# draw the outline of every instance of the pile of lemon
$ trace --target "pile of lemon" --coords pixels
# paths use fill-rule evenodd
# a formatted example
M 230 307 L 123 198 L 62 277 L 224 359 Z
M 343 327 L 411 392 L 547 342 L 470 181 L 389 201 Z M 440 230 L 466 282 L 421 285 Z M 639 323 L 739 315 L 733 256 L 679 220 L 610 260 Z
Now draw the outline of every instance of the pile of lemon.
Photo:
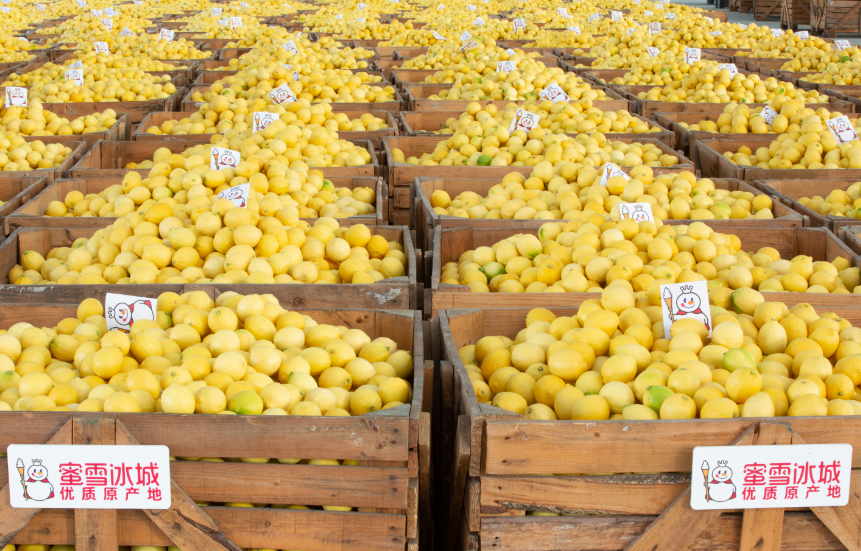
M 24 251 L 21 265 L 16 265 L 9 273 L 9 280 L 17 284 L 104 284 L 267 283 L 342 283 L 371 284 L 384 279 L 404 276 L 407 262 L 402 245 L 371 233 L 363 224 L 342 228 L 334 218 L 321 218 L 312 226 L 298 219 L 295 208 L 283 207 L 269 216 L 262 216 L 253 208 L 235 207 L 229 200 L 223 199 L 208 207 L 200 201 L 196 201 L 200 215 L 194 220 L 186 218 L 166 204 L 151 205 L 146 211 L 119 218 L 113 225 L 98 231 L 90 238 L 77 239 L 70 247 L 56 247 L 44 259 L 37 251 Z M 280 206 L 276 198 L 266 197 L 255 205 Z
M 436 38 L 433 33 L 435 31 L 446 38 L 446 40 L 451 40 L 454 35 L 442 29 L 432 28 L 428 27 L 420 29 L 405 28 L 399 32 L 394 32 L 394 22 L 390 37 L 373 38 L 382 40 L 379 45 L 384 47 L 388 46 L 395 47 L 427 47 L 436 45 L 445 42 Z
M 528 178 L 517 172 L 506 175 L 500 183 L 490 188 L 485 198 L 473 192 L 463 192 L 453 199 L 443 190 L 433 191 L 429 202 L 437 215 L 476 219 L 553 220 L 570 220 L 585 215 L 589 217 L 596 213 L 604 216 L 606 220 L 619 220 L 619 206 L 625 203 L 649 203 L 654 217 L 661 220 L 752 219 L 773 219 L 773 203 L 767 194 L 754 195 L 750 192 L 717 189 L 711 179 L 705 178 L 697 180 L 691 172 L 658 176 L 647 186 L 639 179 L 609 178 L 605 186 L 600 185 L 600 178 L 588 180 L 586 173 L 582 181 L 574 177 L 570 182 L 561 175 L 572 176 L 566 168 L 547 182 L 533 175 Z
M 791 260 L 781 259 L 776 249 L 765 247 L 753 254 L 741 251 L 741 242 L 736 235 L 716 233 L 701 221 L 686 226 L 668 226 L 646 221 L 638 223 L 631 219 L 607 221 L 603 215 L 585 213 L 569 222 L 548 222 L 541 227 L 537 234 L 516 234 L 495 244 L 464 252 L 457 261 L 443 264 L 440 282 L 467 285 L 474 292 L 598 292 L 617 281 L 637 293 L 657 293 L 661 284 L 708 280 L 711 303 L 722 304 L 737 290 L 777 291 L 844 294 L 861 293 L 861 273 L 844 258 L 838 257 L 830 262 L 813 262 L 812 257 L 798 256 Z
M 712 336 L 701 320 L 683 319 L 673 324 L 669 339 L 665 338 L 659 297 L 650 297 L 635 305 L 634 295 L 624 284 L 605 289 L 600 300 L 592 299 L 580 306 L 576 315 L 558 317 L 546 309 L 533 309 L 527 314 L 524 328 L 512 339 L 506 336 L 487 336 L 458 350 L 478 400 L 538 420 L 630 420 L 847 415 L 861 415 L 861 330 L 833 313 L 818 314 L 810 304 L 798 304 L 790 309 L 782 302 L 766 302 L 758 292 L 757 300 L 727 308 L 711 305 Z
M 569 165 L 568 171 L 573 171 L 573 179 L 581 169 L 584 174 L 596 167 L 611 161 L 621 166 L 647 168 L 651 176 L 651 167 L 671 167 L 679 164 L 679 157 L 665 152 L 652 143 L 639 143 L 629 144 L 619 141 L 607 141 L 601 133 L 579 134 L 575 139 L 565 134 L 556 134 L 539 127 L 531 129 L 528 133 L 520 128 L 509 134 L 510 120 L 499 126 L 493 121 L 486 131 L 478 120 L 458 129 L 448 139 L 437 143 L 433 152 L 408 157 L 398 148 L 391 149 L 394 162 L 430 166 L 535 166 L 535 174 L 548 183 L 553 176 L 554 168 Z
M 812 115 L 803 119 L 798 129 L 789 130 L 779 136 L 767 146 L 758 148 L 754 151 L 744 145 L 734 153 L 729 150 L 722 155 L 737 165 L 756 166 L 763 168 L 796 169 L 806 168 L 819 169 L 861 168 L 861 148 L 856 140 L 846 143 L 840 144 L 823 121 L 823 117 Z M 861 132 L 861 117 L 850 121 L 856 133 Z M 840 116 L 839 112 L 832 112 L 826 120 Z M 784 114 L 782 108 L 779 113 Z
M 807 39 L 797 36 L 793 31 L 789 30 L 780 36 L 758 44 L 749 51 L 738 52 L 739 57 L 764 58 L 782 58 L 796 60 L 809 59 L 821 60 L 827 63 L 830 60 L 839 61 L 843 53 L 832 49 L 832 44 L 819 37 L 809 35 Z M 802 70 L 800 69 L 785 69 L 789 70 Z M 810 63 L 806 67 L 811 68 Z
M 12 72 L 0 86 L 29 86 L 29 100 L 37 99 L 47 103 L 64 103 L 130 101 L 145 101 L 153 99 L 166 99 L 177 90 L 167 75 L 157 76 L 138 70 L 107 68 L 103 65 L 83 65 L 83 85 L 78 85 L 75 81 L 66 79 L 67 66 L 48 63 L 33 72 L 22 75 Z
M 771 76 L 764 80 L 756 73 L 745 75 L 741 73 L 731 76 L 728 69 L 719 69 L 716 63 L 705 66 L 669 86 L 652 88 L 648 91 L 636 94 L 642 99 L 653 101 L 698 103 L 767 103 L 781 99 L 786 100 L 793 100 L 801 105 L 815 103 L 829 103 L 829 97 L 814 90 L 797 89 L 790 83 L 782 82 Z
M 540 115 L 539 126 L 547 131 L 559 134 L 590 134 L 595 132 L 608 133 L 632 133 L 643 134 L 653 132 L 662 132 L 662 128 L 652 125 L 648 121 L 636 117 L 626 110 L 612 111 L 603 111 L 594 106 L 583 109 L 583 104 L 558 103 L 554 104 L 550 101 L 529 100 L 520 105 L 511 104 L 501 111 L 491 104 L 483 108 L 476 102 L 471 102 L 459 118 L 450 117 L 437 133 L 442 134 L 452 134 L 475 123 L 481 124 L 483 129 L 498 126 L 509 126 L 519 108 Z
M 118 114 L 110 109 L 100 113 L 78 117 L 72 120 L 48 111 L 43 110 L 40 101 L 31 101 L 28 107 L 14 106 L 7 108 L 0 109 L 0 132 L 7 139 L 23 136 L 34 136 L 77 135 L 109 131 L 117 122 Z
M 374 131 L 389 128 L 388 122 L 368 112 L 350 120 L 351 113 L 334 113 L 330 104 L 324 103 L 312 104 L 305 99 L 281 105 L 267 105 L 259 98 L 250 103 L 242 99 L 227 104 L 226 108 L 218 95 L 211 103 L 203 104 L 199 111 L 179 120 L 167 120 L 159 126 L 151 126 L 145 130 L 148 134 L 161 135 L 194 135 L 223 133 L 227 140 L 246 132 L 253 127 L 252 118 L 254 112 L 262 112 L 279 113 L 281 121 L 288 125 L 303 126 L 309 124 L 322 126 L 330 131 L 350 131 L 357 132 Z
M 857 218 L 861 217 L 861 182 L 855 182 L 845 190 L 840 189 L 836 189 L 832 191 L 824 198 L 820 196 L 806 197 L 799 198 L 798 202 L 803 205 L 824 216 L 840 216 L 853 218 Z
M 156 321 L 132 318 L 128 331 L 108 330 L 103 306 L 97 299 L 87 299 L 79 305 L 76 318 L 65 318 L 55 326 L 40 328 L 21 321 L 0 334 L 0 409 L 8 411 L 84 411 L 88 412 L 332 416 L 357 416 L 410 403 L 412 391 L 413 358 L 409 352 L 387 337 L 370 338 L 363 330 L 318 323 L 310 316 L 283 309 L 272 295 L 242 295 L 232 292 L 222 293 L 215 302 L 202 290 L 184 294 L 164 293 L 150 303 Z
M 234 71 L 249 68 L 263 67 L 272 70 L 279 66 L 289 64 L 299 70 L 300 65 L 307 64 L 309 69 L 366 69 L 370 67 L 367 60 L 374 57 L 374 51 L 363 48 L 348 48 L 342 43 L 330 37 L 320 37 L 317 42 L 309 43 L 307 37 L 297 38 L 293 33 L 274 32 L 264 37 L 270 29 L 258 35 L 258 41 L 248 46 L 253 46 L 253 50 L 237 58 L 230 59 L 226 70 Z M 285 58 L 286 53 L 281 46 L 292 40 L 301 53 L 301 57 L 293 56 L 289 59 Z
M 52 169 L 60 166 L 73 152 L 72 148 L 59 144 L 46 144 L 41 141 L 26 142 L 22 136 L 7 138 L 0 138 L 0 171 L 22 171 L 42 169 Z
M 5 63 L 23 61 L 32 59 L 36 56 L 28 51 L 38 48 L 38 46 L 6 32 L 0 32 L 0 62 Z
M 539 33 L 535 40 L 527 43 L 524 47 L 557 48 L 592 48 L 596 43 L 595 38 L 588 32 L 577 33 L 565 30 L 566 31 L 550 31 Z M 576 50 L 572 53 L 579 56 L 592 55 L 583 50 Z
M 843 85 L 856 85 L 861 84 L 861 50 L 856 45 L 842 51 L 834 52 L 825 52 L 821 55 L 817 55 L 812 59 L 808 56 L 788 62 L 784 66 L 792 64 L 790 70 L 801 71 L 819 71 L 814 74 L 801 77 L 804 81 L 817 83 Z M 802 68 L 796 68 L 796 63 L 800 64 Z
M 755 108 L 752 112 L 749 106 L 742 104 L 731 104 L 726 106 L 721 114 L 714 120 L 704 120 L 694 124 L 679 122 L 681 126 L 689 130 L 722 133 L 754 133 L 758 134 L 769 133 L 796 133 L 800 136 L 802 125 L 808 120 L 814 123 L 817 118 L 821 121 L 832 119 L 832 113 L 822 107 L 815 111 L 807 107 L 797 111 L 796 105 L 783 103 L 780 111 L 786 110 L 786 114 L 779 112 L 773 118 L 771 124 L 761 115 L 762 109 Z M 840 116 L 836 112 L 833 116 Z

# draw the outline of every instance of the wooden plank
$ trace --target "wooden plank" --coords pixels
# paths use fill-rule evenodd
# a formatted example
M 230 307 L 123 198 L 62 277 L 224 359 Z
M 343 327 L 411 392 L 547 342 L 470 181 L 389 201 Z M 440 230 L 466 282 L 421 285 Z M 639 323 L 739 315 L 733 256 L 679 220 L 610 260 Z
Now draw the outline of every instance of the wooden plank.
M 423 548 L 429 548 L 431 541 L 431 532 L 433 503 L 431 463 L 432 450 L 431 433 L 431 412 L 422 412 L 420 416 L 419 443 L 419 477 L 418 481 L 419 495 L 419 529 L 418 536 Z M 433 384 L 429 384 L 425 387 L 433 389 Z M 426 396 L 425 403 L 432 403 L 432 399 L 428 401 Z
M 118 545 L 117 522 L 117 511 L 109 509 L 74 509 L 75 539 L 75 551 L 115 551 Z M 77 416 L 73 419 L 72 430 L 72 443 L 76 445 L 115 445 L 115 435 L 116 431 L 114 419 L 95 415 Z
M 10 502 L 11 498 L 9 480 L 0 491 L 0 546 L 5 546 L 42 510 L 38 508 L 29 509 L 13 508 Z M 49 438 L 38 441 L 39 444 L 60 445 L 67 445 L 72 443 L 72 421 L 68 420 Z M 15 481 L 16 486 L 19 481 Z M 8 448 L 4 445 L 3 449 Z
M 766 509 L 746 509 L 743 514 L 742 530 L 740 540 L 740 551 L 777 551 L 781 550 L 784 510 L 780 508 L 770 508 Z M 762 422 L 760 426 L 756 445 L 791 445 L 792 437 L 791 429 L 789 423 Z
M 448 514 L 447 519 L 444 523 L 445 526 L 460 526 L 465 501 L 464 495 L 470 452 L 470 422 L 467 416 L 459 416 L 457 422 L 457 430 L 454 445 L 454 452 L 453 463 L 454 467 L 453 478 L 453 487 L 451 493 L 451 499 L 448 505 Z M 443 549 L 453 549 L 458 533 L 452 530 L 446 530 L 445 543 Z

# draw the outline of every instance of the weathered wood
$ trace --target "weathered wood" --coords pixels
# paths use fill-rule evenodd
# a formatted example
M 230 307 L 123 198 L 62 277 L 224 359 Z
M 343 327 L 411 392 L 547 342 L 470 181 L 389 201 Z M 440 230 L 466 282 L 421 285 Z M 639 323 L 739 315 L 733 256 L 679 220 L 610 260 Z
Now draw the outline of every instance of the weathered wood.
M 75 539 L 75 549 L 83 551 L 114 551 L 118 545 L 117 522 L 117 511 L 110 509 L 74 509 Z M 76 445 L 114 445 L 116 431 L 114 419 L 93 414 L 74 418 L 72 426 L 72 443 Z

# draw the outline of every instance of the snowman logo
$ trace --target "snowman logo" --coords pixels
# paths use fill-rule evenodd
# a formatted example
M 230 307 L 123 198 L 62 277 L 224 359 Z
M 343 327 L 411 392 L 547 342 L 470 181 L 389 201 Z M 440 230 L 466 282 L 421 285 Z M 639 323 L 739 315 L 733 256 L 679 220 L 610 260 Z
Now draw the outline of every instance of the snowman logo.
M 692 286 L 681 286 L 681 292 L 675 300 L 676 308 L 670 310 L 673 323 L 681 319 L 686 318 L 701 319 L 708 331 L 712 331 L 709 324 L 709 317 L 701 310 L 702 299 L 694 292 Z M 669 292 L 669 287 L 666 291 Z
M 54 497 L 54 489 L 52 485 L 48 480 L 48 469 L 42 465 L 42 459 L 36 459 L 32 460 L 32 465 L 27 468 L 25 478 L 24 471 L 24 464 L 22 460 L 18 459 L 16 466 L 21 476 L 21 481 L 24 491 L 25 500 L 45 501 Z
M 152 300 L 138 300 L 130 304 L 118 303 L 115 307 L 107 309 L 108 319 L 114 321 L 120 325 L 119 330 L 126 333 L 130 333 L 130 329 L 134 322 L 143 319 L 154 320 L 155 317 Z
M 7 105 L 10 106 L 27 106 L 27 89 L 16 87 L 6 87 Z
M 533 129 L 537 124 L 537 120 L 534 113 L 526 111 L 519 110 L 516 112 L 515 123 L 515 128 L 519 129 L 528 130 L 526 131 Z
M 634 207 L 634 211 L 631 216 L 636 222 L 646 221 L 649 219 L 648 214 L 644 211 L 644 206 L 640 204 L 636 204 Z
M 232 201 L 236 207 L 242 208 L 246 207 L 246 201 L 243 195 L 244 195 L 242 191 L 239 187 L 234 187 L 229 189 L 222 192 L 218 195 L 218 199 L 228 199 Z
M 231 150 L 218 150 L 214 147 L 213 152 L 213 157 L 216 163 L 217 169 L 226 168 L 236 168 L 237 164 L 237 160 Z
M 832 127 L 842 143 L 847 143 L 859 138 L 858 137 L 854 129 L 850 123 L 847 117 L 838 117 L 833 123 Z
M 278 104 L 281 104 L 285 102 L 290 98 L 290 94 L 289 94 L 287 89 L 279 87 L 279 88 L 270 93 L 270 97 Z
M 702 465 L 702 470 L 705 478 L 706 496 L 706 501 L 726 502 L 736 498 L 736 487 L 732 481 L 733 471 L 728 466 L 728 461 L 718 461 L 716 466 L 711 471 L 711 475 L 709 478 L 709 466 L 706 460 Z

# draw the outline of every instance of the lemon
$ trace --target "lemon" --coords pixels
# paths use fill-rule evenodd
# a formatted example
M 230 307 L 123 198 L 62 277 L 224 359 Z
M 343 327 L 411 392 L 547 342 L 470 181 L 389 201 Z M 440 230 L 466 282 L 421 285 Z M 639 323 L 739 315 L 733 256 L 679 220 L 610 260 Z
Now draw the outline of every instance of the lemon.
M 382 406 L 382 401 L 378 393 L 372 388 L 368 386 L 361 386 L 355 390 L 350 399 L 350 410 L 353 415 L 359 415 L 380 410 Z
M 730 418 L 734 418 L 739 416 L 739 407 L 733 400 L 723 397 L 710 400 L 703 405 L 700 412 L 700 418 L 707 419 Z
M 660 408 L 659 415 L 661 419 L 691 419 L 696 417 L 696 403 L 692 398 L 684 394 L 673 394 L 664 399 Z
M 165 413 L 170 413 L 191 414 L 195 412 L 195 398 L 193 393 L 185 386 L 174 384 L 163 391 L 160 402 L 162 409 Z
M 103 406 L 103 411 L 107 412 L 124 413 L 141 413 L 141 408 L 137 401 L 130 395 L 124 392 L 116 392 L 105 399 Z
M 230 398 L 227 408 L 230 411 L 242 415 L 258 415 L 262 413 L 263 409 L 263 402 L 260 396 L 255 392 L 248 390 L 244 390 L 237 393 Z
M 727 321 L 719 324 L 714 328 L 711 339 L 712 344 L 722 346 L 728 349 L 734 349 L 738 348 L 742 345 L 744 334 L 738 324 Z
M 288 412 L 297 403 L 301 400 L 301 396 L 299 388 L 293 385 L 275 383 L 271 383 L 260 390 L 260 396 L 263 402 L 264 407 L 268 409 L 275 408 L 280 408 Z
M 121 371 L 123 364 L 123 352 L 117 347 L 108 346 L 102 348 L 96 352 L 92 360 L 92 367 L 94 374 L 104 379 L 109 379 Z
M 216 358 L 213 365 L 213 373 L 225 373 L 234 381 L 239 381 L 246 375 L 248 367 L 245 357 L 240 352 L 224 352 Z
M 635 403 L 635 397 L 633 392 L 628 385 L 623 382 L 617 381 L 613 381 L 605 384 L 601 389 L 599 394 L 609 405 L 611 414 L 618 414 L 622 413 L 624 408 Z
M 607 420 L 610 416 L 610 406 L 604 398 L 598 395 L 588 395 L 576 401 L 572 406 L 570 412 L 570 420 Z
M 723 357 L 722 364 L 723 368 L 731 373 L 739 369 L 750 368 L 755 367 L 756 363 L 752 355 L 746 350 L 742 348 L 733 348 L 725 353 Z
M 659 419 L 659 415 L 650 408 L 641 404 L 633 404 L 624 407 L 622 411 L 622 418 L 627 421 L 632 420 L 652 420 Z
M 637 363 L 633 356 L 626 354 L 617 354 L 607 359 L 601 366 L 601 374 L 603 382 L 605 385 L 613 381 L 618 381 L 625 383 L 633 381 L 637 374 Z
M 563 420 L 570 419 L 570 410 L 575 402 L 584 396 L 584 393 L 579 389 L 570 385 L 567 385 L 557 392 L 554 399 L 554 403 L 553 407 L 558 419 Z
M 659 414 L 663 403 L 668 397 L 674 394 L 673 391 L 666 386 L 662 385 L 652 385 L 647 387 L 642 399 L 643 405 L 644 405 L 652 409 L 655 413 Z
M 820 396 L 811 394 L 807 394 L 799 397 L 790 405 L 787 414 L 790 416 L 818 416 L 827 415 L 828 411 L 828 401 Z

